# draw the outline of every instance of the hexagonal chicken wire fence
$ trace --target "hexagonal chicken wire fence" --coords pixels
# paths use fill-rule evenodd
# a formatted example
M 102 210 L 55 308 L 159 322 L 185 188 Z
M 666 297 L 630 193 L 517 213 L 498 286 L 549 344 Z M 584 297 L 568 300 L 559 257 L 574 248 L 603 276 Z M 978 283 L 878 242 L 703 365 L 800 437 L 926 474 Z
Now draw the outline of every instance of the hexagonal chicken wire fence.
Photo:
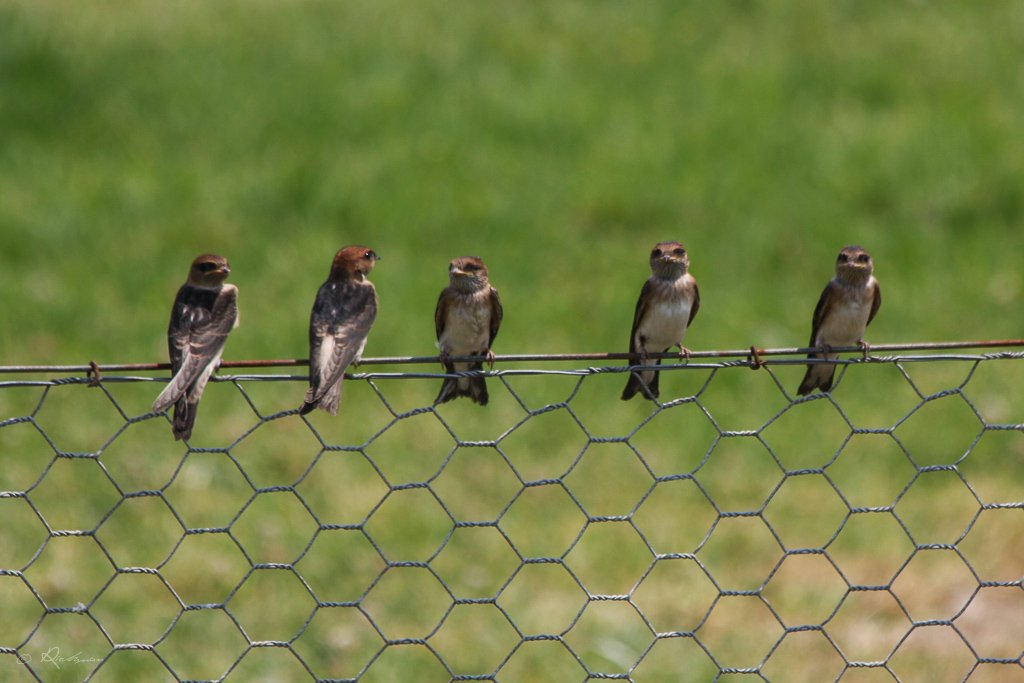
M 362 372 L 348 377 L 340 416 L 296 414 L 304 379 L 293 375 L 223 375 L 208 387 L 190 443 L 174 442 L 167 418 L 148 410 L 163 378 L 125 376 L 40 378 L 27 375 L 0 384 L 0 669 L 3 680 L 63 680 L 576 681 L 607 679 L 638 681 L 1024 681 L 1024 396 L 1024 353 L 1006 352 L 974 355 L 898 355 L 841 361 L 834 393 L 795 397 L 802 359 L 700 359 L 663 366 L 661 402 L 618 400 L 628 366 L 490 371 L 491 405 L 431 404 L 442 374 Z

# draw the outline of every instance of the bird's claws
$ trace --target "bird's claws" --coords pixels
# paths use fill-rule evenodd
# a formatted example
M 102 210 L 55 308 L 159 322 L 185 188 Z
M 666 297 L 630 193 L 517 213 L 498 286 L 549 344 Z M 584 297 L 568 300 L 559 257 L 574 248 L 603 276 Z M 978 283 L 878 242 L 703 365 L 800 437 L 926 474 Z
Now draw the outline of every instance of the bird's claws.
M 485 356 L 490 369 L 493 370 L 496 358 L 496 356 L 491 349 L 487 349 Z
M 857 341 L 856 345 L 861 349 L 863 358 L 866 359 L 871 347 L 869 343 L 861 339 Z
M 679 348 L 680 349 L 679 356 L 681 358 L 685 358 L 687 362 L 690 360 L 691 352 L 686 346 L 680 345 Z

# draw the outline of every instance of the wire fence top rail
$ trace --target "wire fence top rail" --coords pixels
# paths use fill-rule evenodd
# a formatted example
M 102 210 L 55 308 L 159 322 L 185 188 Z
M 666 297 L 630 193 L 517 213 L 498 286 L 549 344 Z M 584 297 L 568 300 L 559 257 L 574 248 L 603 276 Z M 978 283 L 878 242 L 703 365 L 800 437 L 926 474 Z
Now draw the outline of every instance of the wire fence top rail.
M 763 360 L 767 356 L 806 356 L 811 353 L 861 353 L 865 360 L 881 361 L 890 359 L 866 355 L 870 353 L 897 353 L 911 351 L 941 351 L 1024 347 L 1024 339 L 1003 340 L 982 340 L 873 344 L 865 350 L 857 346 L 823 348 L 815 347 L 746 348 L 697 351 L 689 351 L 686 360 L 738 358 L 752 360 L 757 365 L 773 363 L 803 363 L 809 359 L 803 358 L 777 361 Z M 22 365 L 0 365 L 0 374 L 7 374 L 148 371 L 160 371 L 172 369 L 168 362 L 132 363 L 99 363 L 94 361 L 86 364 Z M 641 354 L 625 352 L 595 352 L 589 353 L 533 354 L 517 354 L 495 355 L 494 362 L 499 363 L 551 362 L 641 360 Z M 309 367 L 309 359 L 266 359 L 223 361 L 219 366 L 223 369 Z M 362 359 L 358 365 L 439 364 L 440 356 L 397 356 L 393 357 L 367 357 Z M 646 360 L 680 360 L 680 352 L 646 354 Z M 446 359 L 451 362 L 483 362 L 489 360 L 483 356 L 454 356 Z M 836 362 L 826 360 L 818 362 Z

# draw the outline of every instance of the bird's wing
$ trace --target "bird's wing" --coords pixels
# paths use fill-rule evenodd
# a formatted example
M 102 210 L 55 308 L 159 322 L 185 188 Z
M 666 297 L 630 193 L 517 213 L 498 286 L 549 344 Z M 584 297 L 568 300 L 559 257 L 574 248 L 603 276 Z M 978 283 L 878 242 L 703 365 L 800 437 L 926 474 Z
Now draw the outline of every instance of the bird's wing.
M 171 381 L 158 397 L 152 409 L 159 412 L 178 400 L 204 373 L 221 355 L 228 335 L 237 322 L 237 288 L 231 285 L 224 285 L 215 300 L 212 309 L 208 310 L 202 307 L 176 304 L 169 333 L 169 344 L 174 374 Z
M 436 337 L 439 341 L 443 333 L 446 323 L 448 304 L 450 298 L 446 287 L 440 294 L 436 305 L 434 317 Z
M 867 322 L 868 325 L 872 321 L 881 305 L 882 298 L 880 286 L 877 281 L 874 281 L 874 294 L 871 308 Z
M 838 285 L 833 281 L 829 281 L 821 295 L 815 309 L 812 320 L 812 330 L 808 346 L 813 347 L 817 345 L 816 340 L 822 324 L 825 319 L 831 312 L 832 307 L 835 301 L 833 294 Z
M 629 342 L 629 353 L 636 353 L 636 333 L 640 322 L 646 314 L 649 301 L 651 297 L 651 281 L 649 278 L 645 283 L 642 288 L 636 304 Z
M 318 296 L 311 318 L 311 339 L 320 340 L 318 345 L 311 344 L 311 376 L 315 385 L 313 399 L 318 400 L 328 390 L 341 380 L 346 369 L 361 351 L 376 316 L 377 302 L 374 288 L 370 284 L 342 283 L 335 286 L 336 290 L 324 297 Z
M 693 284 L 694 299 L 691 305 L 689 317 L 687 324 L 688 328 L 690 324 L 695 317 L 700 306 L 700 294 L 698 285 L 695 279 L 694 280 L 691 275 L 691 280 Z
M 503 309 L 498 292 L 493 286 L 490 290 L 488 300 L 490 308 L 490 319 L 488 349 L 492 346 L 495 339 L 498 333 L 503 316 Z

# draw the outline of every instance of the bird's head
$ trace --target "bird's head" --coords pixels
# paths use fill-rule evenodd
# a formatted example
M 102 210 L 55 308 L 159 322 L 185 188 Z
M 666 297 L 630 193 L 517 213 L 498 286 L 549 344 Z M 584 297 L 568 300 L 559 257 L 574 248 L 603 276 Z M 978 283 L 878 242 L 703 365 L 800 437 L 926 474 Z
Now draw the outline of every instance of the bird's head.
M 844 247 L 838 254 L 836 262 L 836 273 L 838 278 L 843 281 L 864 281 L 873 274 L 873 264 L 870 254 L 862 247 L 854 245 Z
M 215 288 L 221 286 L 231 271 L 227 259 L 217 254 L 207 253 L 196 257 L 191 265 L 188 280 L 194 286 L 206 288 Z
M 330 277 L 332 279 L 351 279 L 360 280 L 371 272 L 375 264 L 380 258 L 375 251 L 367 247 L 359 245 L 350 245 L 344 247 L 337 252 L 333 261 Z
M 466 291 L 474 291 L 488 285 L 488 269 L 481 258 L 473 256 L 464 256 L 452 260 L 449 265 L 449 275 L 450 285 L 456 289 Z
M 650 265 L 653 274 L 663 277 L 677 277 L 687 272 L 690 264 L 688 254 L 684 246 L 678 242 L 672 241 L 670 242 L 662 242 L 655 245 L 650 254 Z

